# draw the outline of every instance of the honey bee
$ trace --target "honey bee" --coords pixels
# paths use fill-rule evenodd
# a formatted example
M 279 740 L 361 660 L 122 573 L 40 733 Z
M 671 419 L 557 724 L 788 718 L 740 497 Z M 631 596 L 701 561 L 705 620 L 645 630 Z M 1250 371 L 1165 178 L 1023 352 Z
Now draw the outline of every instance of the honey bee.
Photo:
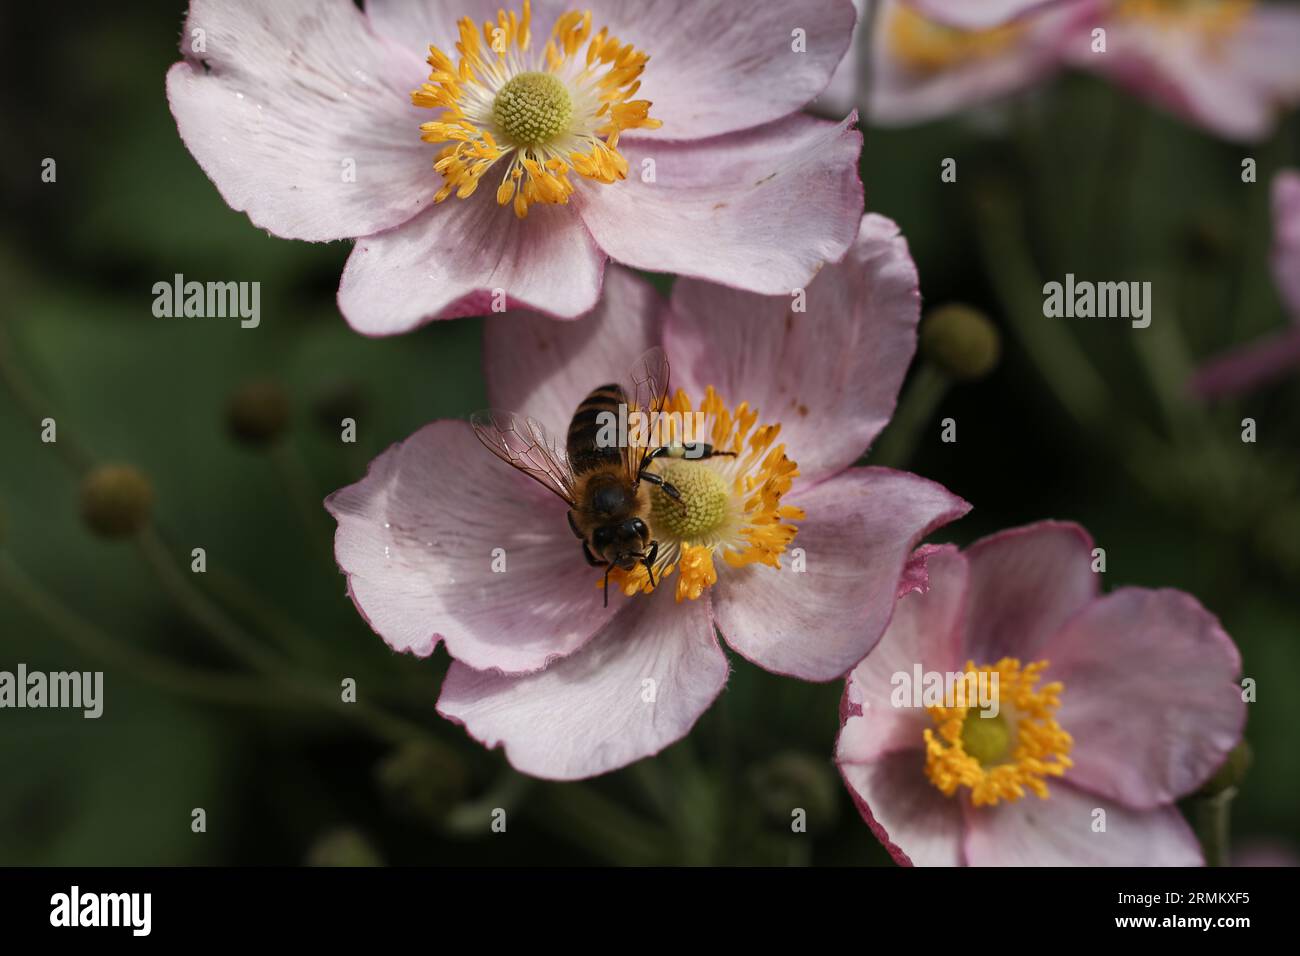
M 677 445 L 637 445 L 623 436 L 616 442 L 601 441 L 602 428 L 623 408 L 649 415 L 662 409 L 668 393 L 670 370 L 664 350 L 654 347 L 635 363 L 626 384 L 609 383 L 595 388 L 581 401 L 570 422 L 563 450 L 536 420 L 505 411 L 487 410 L 470 417 L 476 435 L 492 453 L 547 488 L 569 504 L 568 521 L 572 532 L 581 540 L 583 555 L 592 567 L 605 567 L 604 600 L 608 607 L 608 579 L 614 567 L 628 572 L 642 564 L 654 586 L 654 566 L 660 548 L 650 526 L 651 503 L 649 486 L 658 486 L 669 499 L 681 502 L 679 489 L 647 469 L 652 461 L 662 456 L 681 456 L 694 459 L 735 453 L 714 451 L 707 443 L 693 442 Z

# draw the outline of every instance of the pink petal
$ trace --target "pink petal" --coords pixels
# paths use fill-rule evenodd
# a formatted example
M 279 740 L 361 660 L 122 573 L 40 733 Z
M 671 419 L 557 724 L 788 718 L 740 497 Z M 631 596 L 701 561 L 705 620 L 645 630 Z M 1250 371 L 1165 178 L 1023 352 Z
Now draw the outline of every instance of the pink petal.
M 965 664 L 960 655 L 960 638 L 964 620 L 967 562 L 955 547 L 948 545 L 934 550 L 928 559 L 930 586 L 924 594 L 910 594 L 898 601 L 888 627 L 879 643 L 851 672 L 846 682 L 846 701 L 849 713 L 863 715 L 850 717 L 843 726 L 837 752 L 839 761 L 867 763 L 895 750 L 912 749 L 922 746 L 924 729 L 934 725 L 926 710 L 909 697 L 900 707 L 895 688 L 908 689 L 923 686 L 914 680 L 916 667 L 925 672 L 943 673 L 960 670 Z M 895 675 L 907 675 L 909 682 L 901 685 Z
M 1230 50 L 1233 71 L 1248 76 L 1255 87 L 1272 108 L 1268 126 L 1271 131 L 1279 114 L 1295 107 L 1300 100 L 1300 59 L 1296 56 L 1300 47 L 1300 11 L 1290 4 L 1276 3 L 1257 3 L 1242 24 L 1235 43 Z
M 807 284 L 823 264 L 840 260 L 857 234 L 862 208 L 862 189 L 857 170 L 862 135 L 850 127 L 854 118 L 836 124 L 798 115 L 757 129 L 692 143 L 625 141 L 619 145 L 630 166 L 627 180 L 611 186 L 587 184 L 573 198 L 597 243 L 614 259 L 639 268 L 701 278 L 761 293 L 786 296 Z M 643 181 L 646 171 L 643 161 L 654 160 L 654 182 Z
M 951 26 L 966 29 L 984 29 L 1000 25 L 1024 15 L 1052 5 L 1061 0 L 961 0 L 955 3 L 950 0 L 907 0 L 911 5 L 931 19 Z
M 1300 39 L 1300 13 L 1264 5 L 1253 9 L 1235 31 L 1210 38 L 1200 30 L 1163 28 L 1140 19 L 1114 18 L 1107 22 L 1107 52 L 1092 54 L 1086 35 L 1075 46 L 1070 57 L 1080 66 L 1099 71 L 1129 89 L 1224 138 L 1254 142 L 1270 135 L 1280 107 L 1300 99 L 1300 63 L 1293 54 Z
M 458 61 L 455 45 L 459 38 L 458 21 L 467 16 L 477 25 L 496 21 L 498 10 L 503 7 L 519 12 L 523 0 L 512 4 L 496 0 L 365 0 L 365 10 L 375 30 L 395 44 L 403 47 L 423 62 L 432 44 Z M 535 40 L 548 38 L 552 28 L 555 5 L 544 0 L 532 3 L 533 14 L 532 31 Z
M 583 645 L 623 602 L 617 597 L 603 610 L 598 572 L 586 564 L 565 517 L 566 504 L 482 448 L 466 422 L 443 421 L 431 424 L 376 458 L 364 479 L 331 495 L 325 505 L 338 521 L 336 556 L 358 610 L 393 649 L 427 657 L 442 638 L 452 656 L 474 667 L 522 673 L 535 670 Z M 494 549 L 504 549 L 505 573 L 493 572 Z
M 1043 657 L 1043 646 L 1075 613 L 1094 599 L 1098 589 L 1097 575 L 1091 570 L 1093 542 L 1085 530 L 1074 524 L 1048 521 L 1001 532 L 976 542 L 965 552 L 970 564 L 966 635 L 962 654 L 978 665 L 993 664 L 1003 657 L 1016 658 L 1027 664 Z
M 351 0 L 282 0 L 273 4 L 242 0 L 192 0 L 183 38 L 184 59 L 169 70 L 166 83 L 168 99 L 182 139 L 230 207 L 248 214 L 253 223 L 282 237 L 320 241 L 363 235 L 403 223 L 431 203 L 439 178 L 432 168 L 431 148 L 420 140 L 419 124 L 428 117 L 411 105 L 409 95 L 427 73 L 419 57 L 406 54 L 376 35 Z M 204 50 L 190 51 L 196 30 L 203 30 Z
M 896 597 L 900 599 L 909 593 L 926 594 L 929 587 L 929 561 L 931 557 L 947 549 L 947 546 L 927 544 L 917 548 L 909 558 L 900 579 Z
M 861 220 L 858 237 L 842 261 L 822 269 L 806 289 L 806 312 L 795 313 L 790 296 L 764 297 L 692 279 L 676 283 L 664 338 L 678 384 L 699 397 L 710 384 L 729 402 L 747 401 L 766 422 L 779 422 L 789 455 L 799 463 L 801 476 L 813 484 L 850 466 L 861 456 L 892 415 L 902 381 L 915 350 L 920 298 L 916 268 L 896 224 L 880 215 L 868 214 Z
M 1075 765 L 1066 778 L 1076 785 L 1139 809 L 1173 802 L 1200 786 L 1216 771 L 1240 740 L 1247 710 L 1238 681 L 1241 665 L 1238 652 L 1215 618 L 1191 596 L 1179 591 L 1124 588 L 1092 602 L 1042 647 L 1041 654 L 1052 663 L 1047 674 L 1065 685 L 1058 721 L 1075 741 L 1071 756 Z
M 661 340 L 662 315 L 667 305 L 650 284 L 622 266 L 613 265 L 606 269 L 603 291 L 595 308 L 582 318 L 567 322 L 538 322 L 532 313 L 513 312 L 487 318 L 484 334 L 484 361 L 490 405 L 532 416 L 562 437 L 578 405 L 594 388 L 607 383 L 624 383 L 637 358 Z
M 946 797 L 924 777 L 925 754 L 920 748 L 895 752 L 867 763 L 839 762 L 839 768 L 856 806 L 873 833 L 895 860 L 902 865 L 938 866 L 958 866 L 963 864 L 963 818 L 959 799 Z
M 1300 328 L 1290 328 L 1279 333 L 1239 346 L 1209 360 L 1198 370 L 1189 383 L 1190 391 L 1204 398 L 1213 399 L 1246 393 L 1293 373 L 1300 364 Z M 1272 271 L 1280 296 L 1294 323 L 1300 324 L 1300 171 L 1290 169 L 1279 172 L 1274 178 L 1271 193 L 1274 237 L 1271 255 Z
M 904 567 L 919 539 L 965 513 L 970 506 L 939 485 L 913 475 L 880 468 L 855 468 L 806 490 L 797 485 L 785 501 L 807 512 L 792 546 L 806 552 L 806 572 L 794 572 L 789 551 L 779 570 L 755 564 L 745 568 L 722 567 L 713 590 L 717 623 L 728 643 L 743 656 L 768 670 L 807 680 L 824 681 L 843 675 L 871 651 L 890 620 Z
M 877 25 L 872 37 L 873 73 L 869 87 L 869 108 L 871 121 L 886 125 L 903 125 L 939 118 L 1022 90 L 1040 81 L 1057 68 L 1063 45 L 1076 35 L 1080 20 L 1091 15 L 1093 0 L 1072 0 L 1052 5 L 1024 20 L 1024 32 L 1007 48 L 991 56 L 962 61 L 940 70 L 917 68 L 905 60 L 893 46 L 889 24 L 901 5 L 900 0 L 882 0 Z
M 1200 866 L 1204 860 L 1192 830 L 1175 807 L 1168 806 L 1147 810 L 1136 810 L 1087 794 L 1057 780 L 1049 784 L 1050 796 L 1045 800 L 1030 795 L 1012 803 L 1001 803 L 992 807 L 966 807 L 966 854 L 971 866 Z M 1105 810 L 1105 832 L 1093 830 L 1097 809 Z
M 594 31 L 606 27 L 624 43 L 631 43 L 650 56 L 637 97 L 652 101 L 652 115 L 663 120 L 663 128 L 650 135 L 657 139 L 699 139 L 757 126 L 795 113 L 822 90 L 848 46 L 856 16 L 850 0 L 804 0 L 798 4 L 722 2 L 700 3 L 695 0 L 605 0 L 591 4 Z M 443 0 L 415 3 L 398 0 L 372 0 L 366 5 L 377 28 L 423 56 L 431 42 L 452 54 L 455 19 L 470 14 L 477 23 L 496 19 L 497 2 L 448 3 Z M 575 7 L 571 2 L 533 2 L 533 37 L 541 41 L 549 37 L 556 15 Z M 806 35 L 804 53 L 792 51 L 796 27 Z M 631 130 L 627 137 L 642 135 Z
M 866 0 L 853 0 L 853 4 L 858 13 L 858 23 L 853 32 L 853 42 L 836 68 L 826 88 L 813 104 L 815 111 L 832 119 L 852 112 L 859 107 L 858 88 L 861 79 L 858 52 L 862 45 L 862 32 L 867 23 L 862 11 L 866 9 Z
M 1288 328 L 1283 331 L 1237 347 L 1212 358 L 1199 368 L 1187 385 L 1193 393 L 1205 399 L 1218 399 L 1243 394 L 1265 386 L 1295 372 L 1300 365 L 1300 328 Z
M 603 774 L 653 754 L 684 737 L 724 687 L 729 667 L 714 635 L 707 600 L 676 604 L 668 588 L 631 599 L 582 652 L 553 663 L 542 672 L 519 677 L 475 671 L 460 663 L 451 665 L 437 707 L 442 716 L 464 725 L 470 735 L 491 749 L 503 745 L 510 764 L 523 773 L 548 779 L 571 780 Z
M 1288 169 L 1280 172 L 1274 177 L 1271 195 L 1274 236 L 1271 260 L 1274 279 L 1284 304 L 1294 322 L 1300 323 L 1300 170 Z
M 452 197 L 400 228 L 359 240 L 347 262 L 338 293 L 338 305 L 351 326 L 363 334 L 377 336 L 400 334 L 434 319 L 487 314 L 499 308 L 527 309 L 569 319 L 590 310 L 598 300 L 605 258 L 570 207 L 534 204 L 525 220 L 518 219 L 510 208 L 497 205 L 493 189 L 480 189 L 467 200 Z

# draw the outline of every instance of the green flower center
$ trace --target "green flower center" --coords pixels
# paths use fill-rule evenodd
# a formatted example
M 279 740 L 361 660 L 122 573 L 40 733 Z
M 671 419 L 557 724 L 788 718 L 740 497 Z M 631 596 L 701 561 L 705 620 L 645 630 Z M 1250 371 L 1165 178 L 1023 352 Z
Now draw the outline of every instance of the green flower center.
M 1011 735 L 1010 728 L 1001 713 L 991 717 L 981 716 L 979 709 L 971 708 L 964 719 L 961 732 L 961 743 L 966 753 L 977 760 L 982 767 L 987 767 L 1001 760 L 1006 754 L 1009 748 Z
M 513 77 L 501 88 L 494 101 L 492 115 L 495 123 L 513 145 L 525 147 L 543 145 L 568 128 L 573 115 L 573 103 L 565 84 L 551 73 L 534 71 L 521 73 Z
M 729 512 L 730 491 L 726 482 L 715 470 L 699 462 L 675 459 L 657 472 L 666 482 L 674 486 L 680 494 L 680 500 L 673 499 L 656 486 L 651 489 L 651 526 L 657 531 L 661 530 L 682 541 L 695 541 L 706 539 L 726 522 Z

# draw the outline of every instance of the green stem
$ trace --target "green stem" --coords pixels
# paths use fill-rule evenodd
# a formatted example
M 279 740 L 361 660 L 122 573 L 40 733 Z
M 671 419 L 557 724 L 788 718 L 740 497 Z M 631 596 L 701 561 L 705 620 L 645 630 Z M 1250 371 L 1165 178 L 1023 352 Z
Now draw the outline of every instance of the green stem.
M 454 835 L 465 837 L 479 836 L 489 831 L 494 811 L 499 808 L 507 811 L 507 818 L 532 788 L 534 781 L 513 770 L 506 770 L 486 794 L 477 799 L 459 804 L 450 811 L 442 822 L 443 829 Z
M 327 654 L 321 643 L 313 639 L 286 614 L 269 603 L 242 579 L 210 563 L 205 578 L 206 585 L 222 602 L 257 623 L 260 629 L 275 640 L 282 650 L 293 660 L 305 660 L 319 666 L 327 661 Z
M 173 561 L 173 557 L 154 529 L 146 528 L 136 538 L 138 550 L 164 590 L 176 606 L 233 655 L 256 670 L 264 672 L 278 672 L 282 663 L 227 616 L 225 612 L 192 583 Z
M 1195 798 L 1195 828 L 1203 849 L 1207 866 L 1218 867 L 1228 865 L 1230 837 L 1230 808 L 1237 791 L 1235 787 L 1229 787 L 1217 794 Z
M 923 361 L 908 385 L 893 417 L 870 456 L 869 463 L 902 469 L 909 466 L 922 436 L 931 423 L 935 412 L 953 384 L 948 376 L 929 362 Z
M 311 473 L 299 452 L 282 441 L 270 449 L 268 455 L 297 513 L 313 554 L 328 554 L 331 538 L 322 496 L 317 492 Z
M 537 793 L 538 799 L 528 805 L 537 821 L 549 827 L 556 835 L 580 845 L 593 855 L 608 862 L 620 865 L 661 865 L 667 861 L 671 840 L 657 828 L 609 800 L 588 784 L 570 782 L 563 784 L 548 783 L 540 785 Z
M 1104 427 L 1107 423 L 1108 391 L 1104 381 L 1061 320 L 1045 318 L 1043 314 L 1042 281 L 1035 268 L 1012 200 L 1002 186 L 989 184 L 975 204 L 978 227 L 975 231 L 986 270 L 1007 320 L 1015 330 L 1018 340 L 1067 412 L 1081 425 Z
M 16 403 L 38 428 L 45 418 L 53 418 L 58 422 L 58 416 L 51 409 L 50 403 L 42 398 L 35 386 L 17 361 L 12 342 L 9 336 L 6 320 L 0 319 L 0 380 L 14 397 Z M 77 474 L 84 474 L 91 466 L 94 458 L 69 433 L 65 423 L 58 423 L 58 439 L 53 444 L 53 448 Z
M 89 622 L 43 590 L 6 553 L 0 552 L 0 590 L 58 637 L 84 653 L 116 665 L 136 677 L 168 691 L 219 704 L 277 710 L 316 710 L 322 706 L 336 715 L 356 721 L 378 738 L 394 745 L 415 739 L 445 755 L 453 751 L 421 725 L 364 703 L 344 703 L 332 688 L 306 684 L 291 678 L 272 683 L 265 679 L 220 675 L 174 663 L 124 643 Z
M 119 641 L 64 606 L 42 589 L 6 554 L 0 553 L 0 590 L 58 637 L 82 652 L 121 667 L 136 677 L 166 689 L 209 701 L 235 705 L 283 706 L 289 702 L 276 696 L 260 681 L 243 677 L 219 676 L 197 669 L 175 664 Z

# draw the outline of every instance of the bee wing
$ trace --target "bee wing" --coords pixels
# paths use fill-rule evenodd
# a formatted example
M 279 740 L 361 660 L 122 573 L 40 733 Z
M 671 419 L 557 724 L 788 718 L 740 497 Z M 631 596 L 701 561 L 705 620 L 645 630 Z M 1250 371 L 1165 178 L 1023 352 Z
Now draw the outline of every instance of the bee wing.
M 574 479 L 564 451 L 538 421 L 510 412 L 490 409 L 474 413 L 471 417 L 471 424 L 478 438 L 493 454 L 546 487 L 571 505 L 575 504 Z
M 662 348 L 654 347 L 642 354 L 634 364 L 623 387 L 628 404 L 629 412 L 636 410 L 644 416 L 648 416 L 663 409 L 668 395 L 670 376 L 670 368 L 666 354 Z M 634 435 L 629 434 L 625 449 L 625 464 L 629 478 L 635 482 L 648 456 L 657 447 L 653 439 L 645 444 L 633 441 Z M 643 417 L 643 421 L 649 426 L 648 418 Z

